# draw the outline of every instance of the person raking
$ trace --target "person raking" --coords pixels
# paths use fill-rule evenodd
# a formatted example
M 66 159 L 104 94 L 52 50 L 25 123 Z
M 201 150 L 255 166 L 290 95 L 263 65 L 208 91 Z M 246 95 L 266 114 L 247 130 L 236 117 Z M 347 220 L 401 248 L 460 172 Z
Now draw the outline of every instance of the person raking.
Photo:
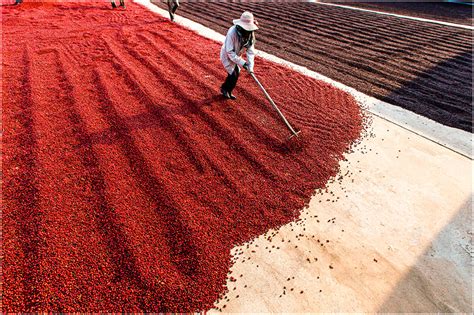
M 221 48 L 220 57 L 222 63 L 228 75 L 221 87 L 221 94 L 227 99 L 235 100 L 236 98 L 232 93 L 237 83 L 240 72 L 240 67 L 242 67 L 249 72 L 253 72 L 255 51 L 255 36 L 254 31 L 258 30 L 258 24 L 251 12 L 244 11 L 239 19 L 233 21 L 233 26 L 229 28 L 224 43 Z M 247 61 L 242 58 L 244 52 L 246 53 Z
M 112 9 L 113 7 L 114 9 L 117 8 L 117 5 L 116 5 L 114 0 L 111 0 Z M 125 4 L 124 0 L 120 0 L 119 3 L 120 3 L 119 5 L 124 8 L 125 8 Z
M 178 8 L 180 4 L 179 5 L 179 0 L 167 0 L 168 10 L 170 16 L 170 20 L 173 21 L 174 21 L 175 13 Z

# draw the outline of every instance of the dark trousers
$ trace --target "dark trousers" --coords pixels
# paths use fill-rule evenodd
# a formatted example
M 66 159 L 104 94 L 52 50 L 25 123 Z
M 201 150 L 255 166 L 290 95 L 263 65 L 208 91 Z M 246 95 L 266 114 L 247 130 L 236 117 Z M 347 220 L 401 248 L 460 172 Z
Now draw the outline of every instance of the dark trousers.
M 125 7 L 124 0 L 120 0 L 119 3 L 120 1 L 120 6 L 121 6 Z M 111 0 L 112 5 L 115 9 L 115 1 L 113 0 Z M 22 1 L 24 0 L 20 0 Z
M 170 16 L 171 20 L 174 20 L 174 15 L 179 6 L 179 0 L 169 0 L 167 1 L 168 9 Z
M 172 11 L 174 13 L 179 6 L 179 0 L 168 0 L 167 2 L 169 10 L 170 11 Z
M 232 92 L 236 85 L 239 77 L 240 71 L 239 67 L 237 66 L 235 66 L 233 73 L 228 75 L 226 79 L 223 84 L 222 83 L 221 89 L 230 93 Z

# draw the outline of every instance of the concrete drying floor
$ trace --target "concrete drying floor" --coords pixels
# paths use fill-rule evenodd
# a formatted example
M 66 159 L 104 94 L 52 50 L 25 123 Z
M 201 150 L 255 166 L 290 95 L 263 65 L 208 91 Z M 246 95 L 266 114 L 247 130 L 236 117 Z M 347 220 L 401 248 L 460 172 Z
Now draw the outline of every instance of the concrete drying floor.
M 471 262 L 472 258 L 472 189 L 472 160 L 451 151 L 382 119 L 374 118 L 371 137 L 364 139 L 355 152 L 347 156 L 347 161 L 342 163 L 340 175 L 349 174 L 340 180 L 336 178 L 329 186 L 328 192 L 317 193 L 301 216 L 301 221 L 284 226 L 277 231 L 270 231 L 253 242 L 233 250 L 237 261 L 232 269 L 232 276 L 237 280 L 228 282 L 230 293 L 216 305 L 226 312 L 472 312 Z
M 261 52 L 261 57 L 283 64 L 316 78 L 325 80 L 349 92 L 374 113 L 370 133 L 353 153 L 347 155 L 347 161 L 341 162 L 341 173 L 329 184 L 327 192 L 316 192 L 308 209 L 303 210 L 300 221 L 283 226 L 277 231 L 270 231 L 251 242 L 233 250 L 235 261 L 228 283 L 229 292 L 219 301 L 211 312 L 353 312 L 472 312 L 472 134 L 439 125 L 415 114 L 365 96 L 358 92 L 303 68 Z M 223 36 L 198 24 L 178 16 L 176 22 L 214 40 L 223 41 Z M 144 0 L 135 1 L 166 17 L 168 13 Z

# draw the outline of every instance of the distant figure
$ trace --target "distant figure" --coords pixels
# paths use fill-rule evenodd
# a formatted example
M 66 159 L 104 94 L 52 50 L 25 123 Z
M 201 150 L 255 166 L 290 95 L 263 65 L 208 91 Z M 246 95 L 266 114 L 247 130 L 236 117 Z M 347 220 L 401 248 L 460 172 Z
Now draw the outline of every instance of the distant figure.
M 167 0 L 169 14 L 170 16 L 170 20 L 173 21 L 174 21 L 174 17 L 175 13 L 179 6 L 179 0 Z
M 116 8 L 117 7 L 115 3 L 115 0 L 112 0 L 111 2 L 112 8 Z M 124 8 L 125 8 L 125 5 L 124 0 L 120 0 L 120 6 Z
M 221 93 L 225 98 L 235 100 L 236 98 L 232 93 L 237 83 L 240 72 L 240 66 L 249 72 L 253 72 L 254 64 L 254 58 L 255 54 L 254 50 L 255 38 L 254 31 L 258 29 L 257 21 L 255 21 L 252 13 L 246 11 L 241 15 L 241 19 L 233 20 L 234 27 L 233 25 L 228 31 L 223 45 L 221 49 L 220 56 L 221 61 L 228 74 L 227 78 L 221 87 Z M 246 50 L 247 62 L 241 56 Z
M 15 5 L 18 5 L 22 3 L 24 1 L 22 0 L 16 0 L 15 3 Z

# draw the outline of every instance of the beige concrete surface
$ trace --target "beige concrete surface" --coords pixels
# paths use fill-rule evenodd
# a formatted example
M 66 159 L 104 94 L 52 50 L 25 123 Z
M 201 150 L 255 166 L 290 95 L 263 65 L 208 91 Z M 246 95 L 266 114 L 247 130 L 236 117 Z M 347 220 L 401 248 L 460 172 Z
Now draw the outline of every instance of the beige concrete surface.
M 308 209 L 303 210 L 300 221 L 286 225 L 276 231 L 271 231 L 255 240 L 232 250 L 236 261 L 231 274 L 237 281 L 228 283 L 229 292 L 217 304 L 213 311 L 238 312 L 472 312 L 472 160 L 451 151 L 382 119 L 374 117 L 371 136 L 364 139 L 355 152 L 347 155 L 347 161 L 341 163 L 340 175 L 330 182 L 327 192 L 318 192 L 313 198 Z

